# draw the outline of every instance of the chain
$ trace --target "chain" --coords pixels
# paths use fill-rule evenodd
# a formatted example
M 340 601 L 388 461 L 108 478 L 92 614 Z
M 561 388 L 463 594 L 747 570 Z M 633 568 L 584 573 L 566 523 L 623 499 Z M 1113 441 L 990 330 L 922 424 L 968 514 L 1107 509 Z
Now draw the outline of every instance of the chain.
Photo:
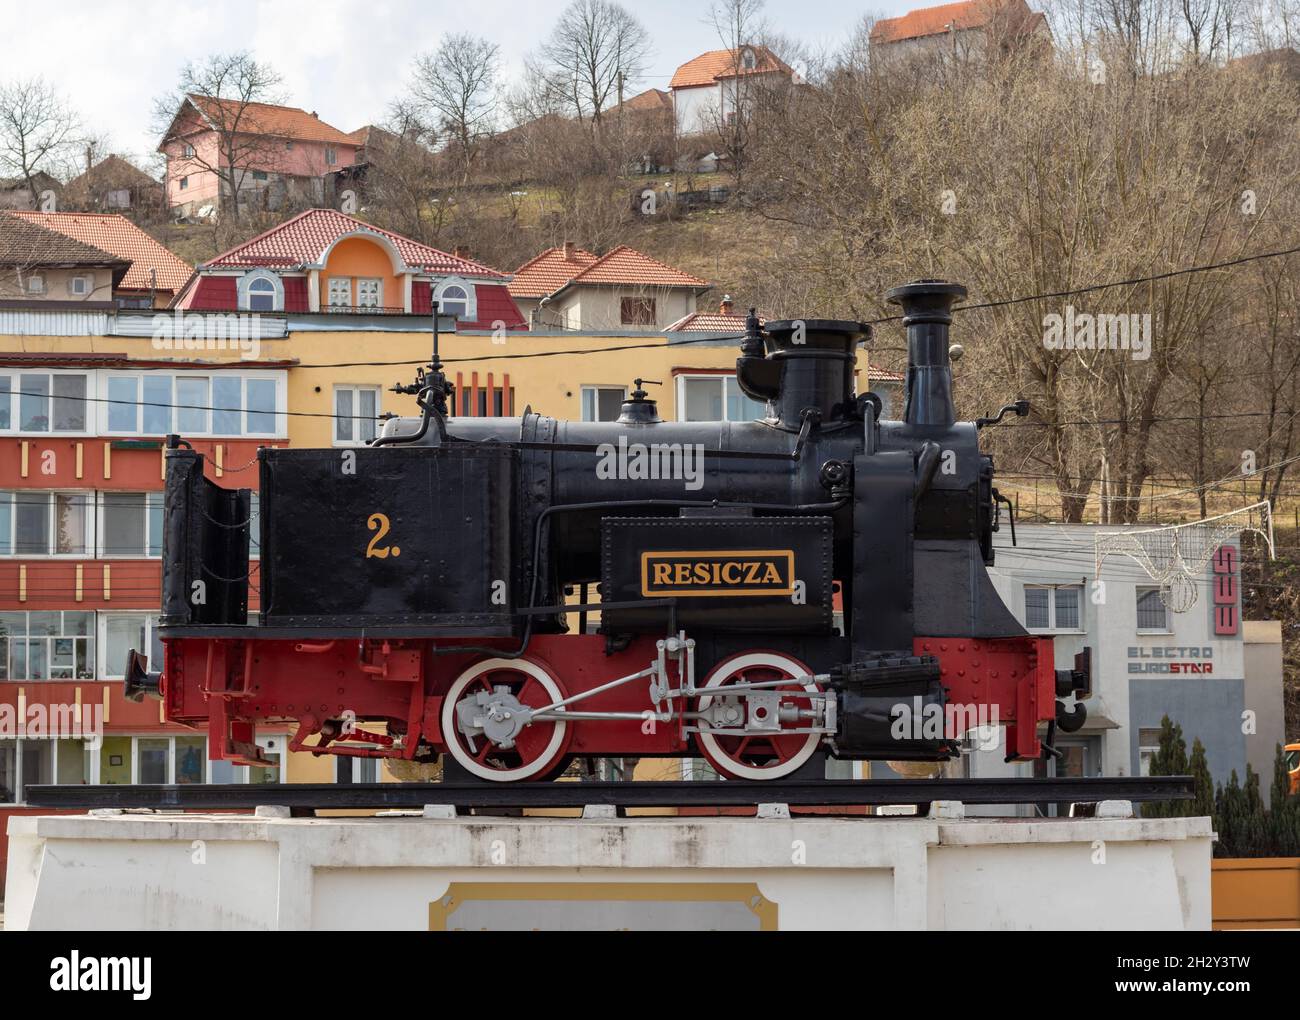
M 224 465 L 216 465 L 214 461 L 214 467 L 218 468 L 222 472 L 239 473 L 258 463 L 258 457 L 254 455 L 254 458 L 246 463 L 237 467 Z M 258 447 L 259 451 L 264 448 Z

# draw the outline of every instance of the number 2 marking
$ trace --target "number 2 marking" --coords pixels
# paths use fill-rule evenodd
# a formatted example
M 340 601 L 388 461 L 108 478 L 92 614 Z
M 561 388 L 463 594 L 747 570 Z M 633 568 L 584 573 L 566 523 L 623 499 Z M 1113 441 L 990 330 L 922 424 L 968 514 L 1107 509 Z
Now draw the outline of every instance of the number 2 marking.
M 390 521 L 386 515 L 379 513 L 374 513 L 368 518 L 367 525 L 369 530 L 377 532 L 368 544 L 366 551 L 366 558 L 387 558 L 390 554 L 394 557 L 400 556 L 400 547 L 396 546 L 379 548 L 378 544 L 388 533 L 390 529 Z

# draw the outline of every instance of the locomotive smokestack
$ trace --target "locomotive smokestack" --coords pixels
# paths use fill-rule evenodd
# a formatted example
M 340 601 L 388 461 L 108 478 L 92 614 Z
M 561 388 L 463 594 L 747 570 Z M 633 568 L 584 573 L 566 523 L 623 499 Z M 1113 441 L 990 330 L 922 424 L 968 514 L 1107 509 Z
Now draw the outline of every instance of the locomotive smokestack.
M 886 295 L 887 300 L 901 307 L 908 338 L 909 359 L 904 420 L 911 425 L 949 427 L 956 421 L 952 392 L 952 376 L 949 355 L 949 333 L 952 305 L 967 295 L 967 289 L 959 284 L 936 280 L 920 280 L 890 290 Z

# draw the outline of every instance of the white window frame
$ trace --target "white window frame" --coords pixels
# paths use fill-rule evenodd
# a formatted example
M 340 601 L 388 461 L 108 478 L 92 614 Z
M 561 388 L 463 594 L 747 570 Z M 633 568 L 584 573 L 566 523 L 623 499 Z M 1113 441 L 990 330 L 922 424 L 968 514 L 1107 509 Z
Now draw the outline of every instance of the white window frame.
M 1085 605 L 1083 585 L 1077 582 L 1051 583 L 1030 583 L 1023 584 L 1023 589 L 1044 589 L 1050 592 L 1047 600 L 1048 616 L 1048 627 L 1030 627 L 1028 620 L 1028 612 L 1023 593 L 1020 602 L 1025 627 L 1031 634 L 1086 634 L 1085 613 Z M 1078 625 L 1074 627 L 1058 627 L 1056 621 L 1056 593 L 1057 589 L 1074 589 L 1077 593 Z
M 350 308 L 354 306 L 354 297 L 353 293 L 354 281 L 353 277 L 329 276 L 327 285 L 326 302 L 328 308 Z M 340 289 L 343 284 L 347 284 L 347 300 L 341 304 L 335 300 L 336 287 Z
M 45 279 L 43 274 L 31 274 L 26 277 L 26 293 L 30 295 L 43 295 L 45 292 Z
M 102 490 L 97 493 L 95 501 L 96 539 L 95 549 L 100 559 L 115 560 L 159 559 L 162 553 L 152 554 L 148 552 L 151 537 L 149 529 L 150 515 L 150 503 L 161 508 L 163 499 L 163 492 L 159 490 L 146 491 L 136 490 Z M 144 551 L 140 553 L 109 553 L 106 548 L 105 533 L 107 518 L 107 496 L 144 495 Z M 160 528 L 166 527 L 160 521 Z M 161 544 L 162 535 L 157 538 Z
M 383 278 L 365 277 L 355 278 L 355 299 L 359 308 L 382 308 L 384 304 L 383 296 L 384 295 Z M 373 285 L 374 295 L 374 302 L 369 303 L 365 290 Z
M 10 410 L 10 428 L 0 428 L 0 435 L 43 437 L 87 437 L 95 434 L 93 427 L 97 417 L 92 397 L 98 396 L 94 371 L 45 368 L 24 369 L 16 367 L 0 369 L 0 376 L 9 376 L 11 388 L 9 392 Z M 80 376 L 85 380 L 84 387 L 86 397 L 83 417 L 87 427 L 80 430 L 54 429 L 54 376 Z M 44 430 L 22 430 L 21 425 L 21 380 L 23 376 L 50 376 L 49 392 L 45 398 L 47 402 L 47 420 L 51 427 Z
M 355 438 L 358 433 L 360 423 L 366 421 L 365 417 L 356 413 L 360 405 L 359 399 L 361 392 L 373 392 L 375 399 L 375 416 L 382 414 L 382 386 L 376 385 L 346 384 L 336 384 L 333 388 L 331 396 L 331 412 L 333 416 L 331 430 L 334 447 L 346 448 L 353 447 L 363 447 L 367 445 L 364 439 Z M 338 410 L 338 397 L 341 392 L 351 392 L 353 403 L 353 413 L 350 418 L 353 424 L 354 438 L 350 440 L 339 438 L 340 417 Z M 375 436 L 379 435 L 380 425 L 375 421 Z
M 53 559 L 64 560 L 93 559 L 96 551 L 94 521 L 96 514 L 96 499 L 93 491 L 60 489 L 0 489 L 0 499 L 10 501 L 10 534 L 8 538 L 9 552 L 0 552 L 0 560 L 38 560 Z M 43 553 L 16 552 L 18 519 L 16 499 L 34 500 L 43 496 L 47 501 L 47 533 L 49 542 L 47 549 L 57 548 L 57 530 L 55 516 L 57 504 L 56 496 L 82 496 L 86 513 L 82 543 L 85 551 L 64 553 L 55 551 Z
M 1150 635 L 1169 634 L 1173 633 L 1170 608 L 1161 601 L 1164 612 L 1165 625 L 1160 628 L 1150 628 L 1141 626 L 1139 614 L 1140 608 L 1138 604 L 1144 594 L 1153 593 L 1159 599 L 1160 586 L 1152 585 L 1137 585 L 1135 589 L 1135 631 L 1139 634 Z
M 70 296 L 75 297 L 88 297 L 92 295 L 94 289 L 92 276 L 80 274 L 70 277 L 68 284 L 68 288 Z
M 596 421 L 601 420 L 593 415 L 599 408 L 599 400 L 601 391 L 618 391 L 620 403 L 626 400 L 628 392 L 626 386 L 591 384 L 581 386 L 580 401 L 581 421 Z M 594 413 L 590 417 L 589 411 Z
M 49 643 L 55 640 L 88 640 L 93 643 L 88 657 L 90 677 L 76 677 L 75 652 L 73 657 L 74 665 L 70 668 L 74 675 L 70 677 L 54 677 L 34 678 L 29 675 L 20 677 L 9 676 L 0 683 L 81 683 L 92 682 L 97 679 L 99 649 L 97 644 L 98 636 L 97 614 L 93 610 L 76 608 L 47 610 L 5 609 L 10 613 L 23 613 L 27 616 L 24 635 L 6 635 L 7 640 L 19 639 L 24 641 L 39 640 L 47 643 L 46 666 L 48 672 L 56 668 L 53 664 L 53 648 Z M 30 615 L 41 612 L 60 612 L 60 633 L 56 635 L 30 635 Z M 62 613 L 91 613 L 89 633 L 84 635 L 66 634 L 62 632 Z M 6 644 L 3 654 L 5 658 L 5 673 L 9 673 L 10 649 Z
M 444 306 L 446 291 L 454 287 L 462 290 L 464 294 L 465 312 L 454 317 L 459 321 L 473 322 L 478 320 L 477 299 L 476 290 L 473 284 L 459 277 L 450 277 L 438 282 L 432 289 L 431 300 L 439 304 L 439 316 L 448 316 Z M 460 302 L 463 298 L 457 297 L 451 300 Z
M 148 653 L 160 624 L 160 613 L 145 611 L 109 611 L 101 610 L 96 612 L 96 665 L 97 679 L 115 681 L 124 680 L 124 676 L 120 671 L 124 665 L 124 661 L 114 664 L 108 663 L 108 625 L 112 619 L 126 618 L 142 620 L 145 626 L 146 649 L 136 649 Z M 150 661 L 150 669 L 161 670 L 161 664 Z
M 97 391 L 99 411 L 96 434 L 101 436 L 152 437 L 159 433 L 143 431 L 143 403 L 137 410 L 135 430 L 108 429 L 109 414 L 108 391 L 110 379 L 133 378 L 137 380 L 137 400 L 143 401 L 143 378 L 166 376 L 172 379 L 170 432 L 178 432 L 176 379 L 208 379 L 208 408 L 214 407 L 211 382 L 215 378 L 238 378 L 241 382 L 240 432 L 213 432 L 213 410 L 207 410 L 207 430 L 184 430 L 181 434 L 186 437 L 245 439 L 287 439 L 287 416 L 285 412 L 287 393 L 286 373 L 279 371 L 235 371 L 222 369 L 214 371 L 196 371 L 174 370 L 143 372 L 119 371 L 102 371 L 98 373 Z M 249 381 L 270 381 L 275 383 L 274 411 L 265 413 L 273 415 L 273 429 L 267 432 L 248 431 L 248 385 Z
M 270 284 L 272 291 L 272 308 L 268 310 L 258 308 L 257 312 L 283 312 L 285 307 L 285 298 L 283 281 L 279 275 L 264 268 L 254 268 L 239 277 L 237 283 L 237 304 L 239 309 L 245 311 L 254 311 L 251 307 L 252 285 L 263 282 Z
M 722 421 L 748 421 L 753 419 L 731 419 L 727 417 L 727 381 L 736 381 L 736 373 L 683 373 L 676 376 L 675 381 L 675 395 L 678 421 L 686 421 L 691 420 L 686 417 L 687 411 L 686 386 L 688 380 L 716 380 L 721 390 Z

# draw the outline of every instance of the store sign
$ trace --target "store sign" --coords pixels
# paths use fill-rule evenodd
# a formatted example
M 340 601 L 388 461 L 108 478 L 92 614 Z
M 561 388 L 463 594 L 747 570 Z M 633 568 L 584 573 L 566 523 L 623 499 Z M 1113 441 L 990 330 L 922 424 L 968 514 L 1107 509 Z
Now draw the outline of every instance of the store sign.
M 1151 648 L 1130 646 L 1127 650 L 1128 664 L 1128 674 L 1213 674 L 1213 648 L 1209 646 L 1164 646 Z
M 1217 636 L 1237 636 L 1240 630 L 1239 583 L 1239 553 L 1236 546 L 1225 544 L 1216 551 L 1212 560 L 1212 595 L 1211 606 L 1213 633 Z

